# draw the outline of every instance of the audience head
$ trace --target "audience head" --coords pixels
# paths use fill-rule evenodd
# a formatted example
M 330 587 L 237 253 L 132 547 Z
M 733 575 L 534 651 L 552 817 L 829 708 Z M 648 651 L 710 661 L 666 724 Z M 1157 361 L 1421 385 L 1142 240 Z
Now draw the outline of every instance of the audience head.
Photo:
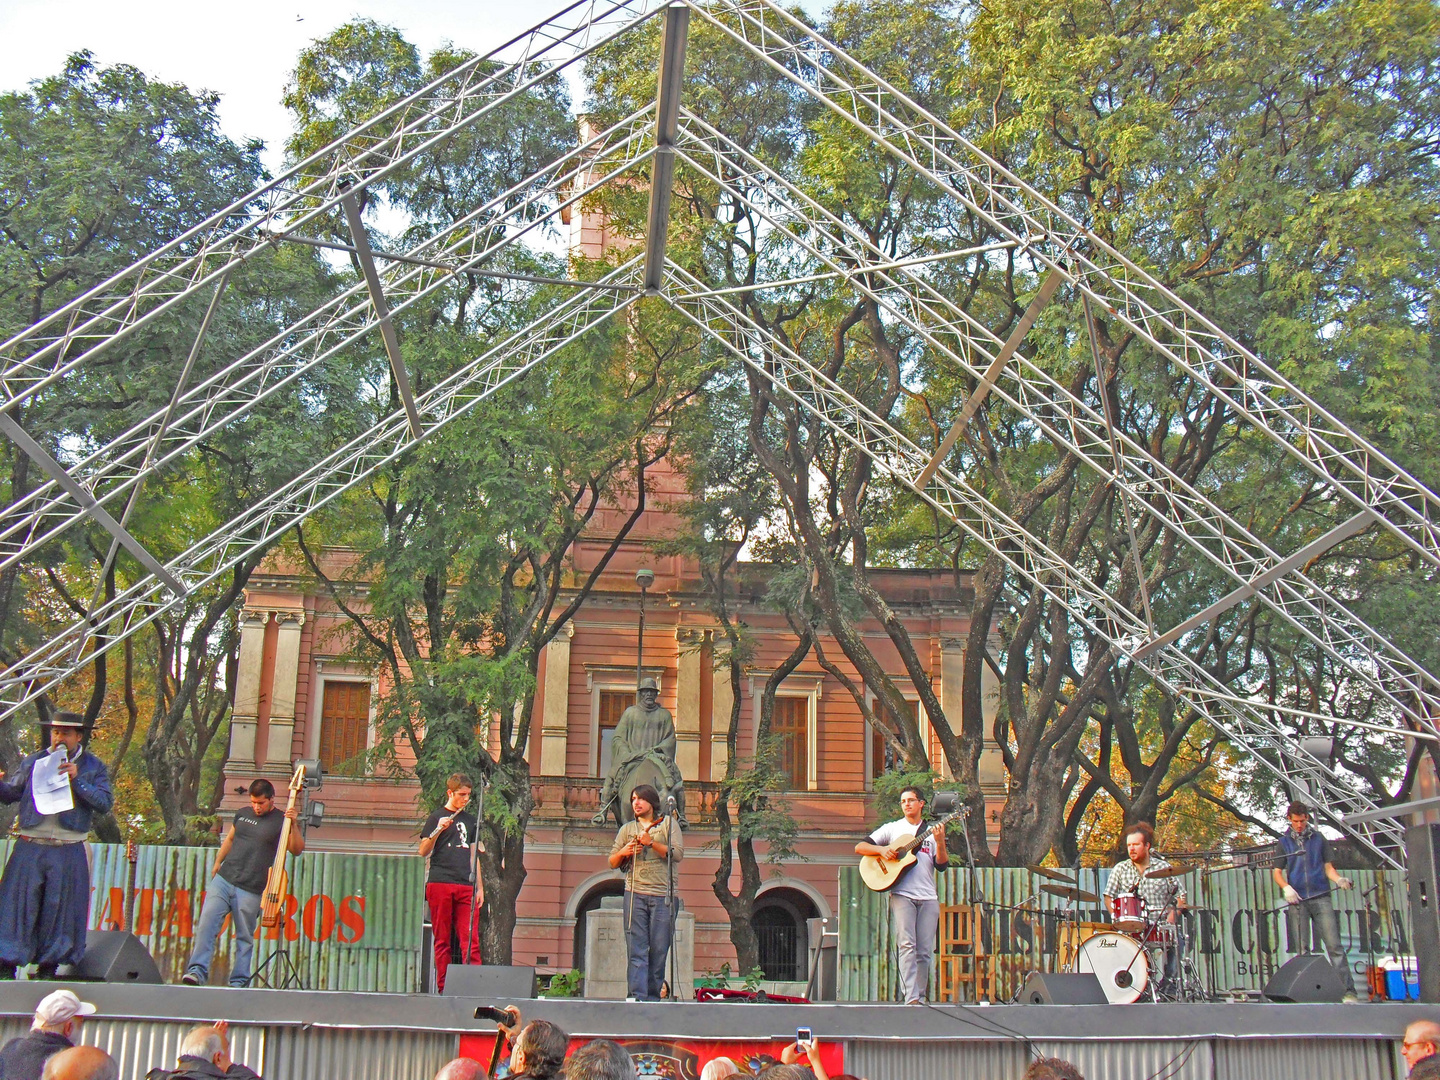
M 468 1058 L 456 1058 L 445 1064 L 436 1074 L 433 1080 L 488 1080 L 488 1075 L 479 1062 Z
M 1413 1069 L 1417 1063 L 1440 1052 L 1440 1024 L 1432 1020 L 1420 1020 L 1411 1023 L 1405 1030 L 1402 1051 L 1408 1065 Z
M 565 1080 L 636 1080 L 636 1071 L 630 1054 L 616 1042 L 606 1039 L 595 1039 L 576 1049 L 570 1056 L 565 1066 Z M 709 1080 L 708 1074 L 702 1074 L 702 1080 Z
M 727 1056 L 719 1056 L 708 1062 L 704 1067 L 701 1074 L 701 1080 L 722 1080 L 742 1072 L 734 1060 Z
M 54 1055 L 47 1060 L 41 1075 L 41 1080 L 119 1080 L 119 1064 L 102 1049 L 92 1046 L 75 1046 Z
M 1440 1080 L 1440 1055 L 1433 1055 L 1422 1060 L 1410 1070 L 1408 1080 Z
M 517 1074 L 523 1072 L 529 1076 L 545 1079 L 556 1076 L 564 1065 L 569 1036 L 557 1026 L 545 1020 L 535 1020 L 526 1025 L 517 1038 L 511 1057 L 512 1072 Z
M 210 1063 L 222 1072 L 228 1069 L 232 1063 L 228 1038 L 221 1030 L 211 1025 L 201 1025 L 190 1030 L 181 1044 L 179 1055 L 202 1059 Z
M 758 1075 L 757 1080 L 816 1080 L 815 1075 L 811 1069 L 797 1064 L 774 1064 L 761 1071 Z
M 1045 1057 L 1032 1060 L 1021 1080 L 1085 1080 L 1078 1068 L 1069 1062 L 1059 1058 Z
M 71 990 L 56 990 L 42 999 L 36 1007 L 31 1030 L 42 1030 L 62 1035 L 68 1038 L 78 1029 L 82 1017 L 94 1015 L 97 1010 L 93 1004 L 81 1001 Z

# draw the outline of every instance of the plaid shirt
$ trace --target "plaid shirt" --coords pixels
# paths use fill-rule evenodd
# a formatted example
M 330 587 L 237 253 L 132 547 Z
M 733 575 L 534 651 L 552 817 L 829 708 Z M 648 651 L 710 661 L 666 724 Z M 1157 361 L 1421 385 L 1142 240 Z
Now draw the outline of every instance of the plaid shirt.
M 1131 892 L 1138 883 L 1138 892 L 1148 907 L 1151 917 L 1155 918 L 1178 899 L 1186 899 L 1184 888 L 1179 878 L 1142 878 L 1134 863 L 1127 859 L 1117 864 L 1110 873 L 1104 892 L 1106 897 L 1112 898 Z M 1168 868 L 1172 864 L 1152 852 L 1146 869 L 1152 871 Z

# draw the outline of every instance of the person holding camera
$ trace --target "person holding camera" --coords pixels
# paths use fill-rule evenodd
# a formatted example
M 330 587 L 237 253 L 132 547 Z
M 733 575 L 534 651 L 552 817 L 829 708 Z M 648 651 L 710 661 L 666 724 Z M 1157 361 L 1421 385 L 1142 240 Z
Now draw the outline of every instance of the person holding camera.
M 431 917 L 438 991 L 443 992 L 451 957 L 451 933 L 456 931 L 461 942 L 461 964 L 480 964 L 477 906 L 484 904 L 483 884 L 478 881 L 478 873 L 472 878 L 472 846 L 478 842 L 478 814 L 465 812 L 473 793 L 473 785 L 464 775 L 456 773 L 447 778 L 447 801 L 426 820 L 418 848 L 419 854 L 430 859 L 426 888 L 426 898 Z

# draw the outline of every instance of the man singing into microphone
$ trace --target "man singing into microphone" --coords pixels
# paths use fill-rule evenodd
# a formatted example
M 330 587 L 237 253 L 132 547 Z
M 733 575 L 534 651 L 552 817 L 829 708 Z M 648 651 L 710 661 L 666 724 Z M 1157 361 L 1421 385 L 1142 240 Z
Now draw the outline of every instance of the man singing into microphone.
M 632 789 L 631 802 L 634 819 L 620 827 L 609 857 L 609 866 L 626 870 L 624 905 L 628 961 L 628 995 L 636 1000 L 658 1001 L 675 922 L 668 897 L 667 857 L 677 864 L 683 857 L 683 837 L 674 815 L 660 817 L 657 811 L 660 798 L 654 787 L 642 784 Z
M 475 888 L 474 904 L 483 904 L 483 885 L 472 879 L 471 847 L 478 839 L 477 814 L 464 812 L 472 796 L 472 783 L 458 772 L 447 779 L 447 800 L 426 821 L 418 849 L 420 856 L 430 858 L 426 897 L 431 917 L 438 990 L 444 991 L 447 970 L 451 960 L 451 935 L 453 927 L 461 943 L 461 963 L 479 964 L 478 912 L 472 912 L 472 882 Z

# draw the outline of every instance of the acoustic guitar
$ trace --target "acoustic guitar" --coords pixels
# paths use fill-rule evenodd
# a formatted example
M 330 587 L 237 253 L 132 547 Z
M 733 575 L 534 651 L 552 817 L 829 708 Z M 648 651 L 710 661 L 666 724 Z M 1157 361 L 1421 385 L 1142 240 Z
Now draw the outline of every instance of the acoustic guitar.
M 864 855 L 860 857 L 859 869 L 863 881 L 872 891 L 885 892 L 893 888 L 917 861 L 915 853 L 936 825 L 946 823 L 964 811 L 957 810 L 930 822 L 922 822 L 914 837 L 894 846 L 899 858 L 893 861 L 878 855 Z
M 268 874 L 262 898 L 261 914 L 257 927 L 268 929 L 279 928 L 283 919 L 289 890 L 286 860 L 293 822 L 288 813 L 305 781 L 306 764 L 302 761 L 296 767 L 289 786 L 289 795 L 274 862 Z

